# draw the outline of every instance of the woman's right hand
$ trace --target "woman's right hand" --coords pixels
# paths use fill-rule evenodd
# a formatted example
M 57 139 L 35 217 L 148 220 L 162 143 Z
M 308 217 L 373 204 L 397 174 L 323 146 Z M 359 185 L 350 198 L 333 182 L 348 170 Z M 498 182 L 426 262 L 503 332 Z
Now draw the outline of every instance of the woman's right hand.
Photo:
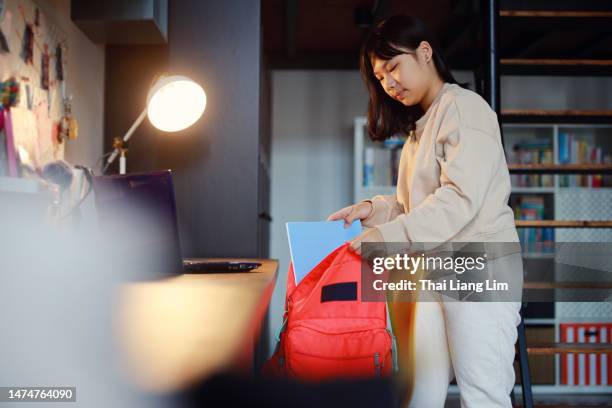
M 345 207 L 334 213 L 330 215 L 327 219 L 327 221 L 344 220 L 344 224 L 345 228 L 351 225 L 353 221 L 357 219 L 361 220 L 365 219 L 370 215 L 373 208 L 372 203 L 368 201 L 361 201 L 361 202 Z

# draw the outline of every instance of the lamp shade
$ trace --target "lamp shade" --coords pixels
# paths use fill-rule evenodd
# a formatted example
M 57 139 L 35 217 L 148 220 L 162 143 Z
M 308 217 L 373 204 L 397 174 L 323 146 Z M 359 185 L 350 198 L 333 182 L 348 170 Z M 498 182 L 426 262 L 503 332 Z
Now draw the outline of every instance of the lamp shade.
M 182 130 L 190 126 L 198 120 L 204 111 L 206 106 L 206 95 L 202 87 L 188 77 L 178 75 L 174 75 L 160 78 L 149 91 L 147 99 L 147 115 L 151 123 L 157 128 L 163 131 L 170 132 L 174 132 Z

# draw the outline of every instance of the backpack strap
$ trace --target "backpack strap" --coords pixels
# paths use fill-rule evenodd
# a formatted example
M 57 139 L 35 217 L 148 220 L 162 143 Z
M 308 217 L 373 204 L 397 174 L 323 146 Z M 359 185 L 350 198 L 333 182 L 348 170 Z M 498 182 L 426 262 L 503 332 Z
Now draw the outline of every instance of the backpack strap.
M 387 330 L 391 337 L 392 343 L 392 348 L 393 370 L 394 373 L 399 371 L 398 356 L 398 351 L 397 347 L 396 338 L 393 332 L 392 322 L 390 317 L 389 308 L 386 302 L 385 303 L 386 316 Z

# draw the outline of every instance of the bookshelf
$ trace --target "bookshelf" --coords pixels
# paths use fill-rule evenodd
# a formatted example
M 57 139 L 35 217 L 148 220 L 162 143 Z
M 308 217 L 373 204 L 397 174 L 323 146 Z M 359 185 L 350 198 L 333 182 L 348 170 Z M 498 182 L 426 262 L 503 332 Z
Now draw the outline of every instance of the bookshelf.
M 569 228 L 594 227 L 609 228 L 609 223 L 597 220 L 598 216 L 591 211 L 569 215 L 558 212 L 560 202 L 569 194 L 577 195 L 588 200 L 590 196 L 602 202 L 612 202 L 612 176 L 603 170 L 612 163 L 612 124 L 578 124 L 574 123 L 558 124 L 529 124 L 505 123 L 503 127 L 506 157 L 510 168 L 540 168 L 537 173 L 511 174 L 512 190 L 510 201 L 515 211 L 515 218 L 525 226 L 540 226 L 540 228 L 523 228 L 518 232 L 527 253 L 547 246 L 542 244 L 542 240 L 555 242 L 555 233 L 563 235 L 566 231 L 553 229 L 563 226 Z M 581 166 L 588 167 L 602 167 L 602 173 L 586 174 L 579 174 L 576 168 Z M 572 174 L 564 174 L 558 170 L 563 166 L 573 168 Z M 555 174 L 541 172 L 541 167 L 552 167 Z M 604 231 L 605 235 L 612 241 L 612 231 Z M 569 219 L 592 221 L 565 221 Z
M 391 159 L 394 150 L 401 150 L 401 142 L 386 145 L 382 142 L 372 142 L 367 134 L 365 127 L 367 120 L 365 117 L 355 117 L 354 122 L 354 200 L 356 202 L 377 195 L 388 195 L 395 194 L 395 186 L 391 166 Z M 366 171 L 364 168 L 367 160 L 371 169 Z M 376 160 L 387 159 L 387 157 L 389 162 L 377 163 Z M 373 153 L 366 156 L 368 149 Z M 373 159 L 374 163 L 369 163 Z M 368 176 L 365 172 L 369 172 Z
M 600 124 L 530 124 L 509 123 L 503 126 L 508 165 L 512 168 L 533 168 L 535 174 L 512 174 L 512 194 L 554 194 L 561 188 L 591 188 L 600 183 L 597 188 L 612 188 L 612 177 L 604 171 L 612 162 L 612 125 Z M 393 155 L 397 155 L 401 149 L 401 142 L 397 141 L 387 145 L 381 142 L 371 142 L 365 131 L 366 117 L 357 117 L 354 122 L 354 197 L 356 201 L 378 194 L 394 194 L 395 186 L 391 167 Z M 593 162 L 589 157 L 559 158 L 564 149 L 560 147 L 559 139 L 563 139 L 563 135 L 580 144 L 584 156 L 588 150 L 598 148 L 597 162 Z M 581 167 L 585 167 L 587 172 L 592 172 L 593 168 L 601 167 L 601 174 L 578 174 Z M 515 145 L 520 147 L 525 154 L 521 157 L 516 157 Z M 369 170 L 364 170 L 364 165 L 374 161 L 372 175 Z M 533 151 L 548 151 L 541 157 L 533 158 Z M 551 167 L 551 174 L 542 174 L 542 168 Z M 568 168 L 567 174 L 563 174 L 563 166 Z
M 538 247 L 547 252 L 546 238 L 552 238 L 553 244 L 557 242 L 612 242 L 612 210 L 612 180 L 609 172 L 612 161 L 612 125 L 600 122 L 609 119 L 604 111 L 506 111 L 505 115 L 514 119 L 528 118 L 524 124 L 506 120 L 503 126 L 505 150 L 513 186 L 510 201 L 515 213 L 519 235 L 525 252 L 523 258 L 526 286 L 538 287 L 538 274 L 548 270 L 552 275 L 552 281 L 547 275 L 545 285 L 559 287 L 596 289 L 603 285 L 609 287 L 608 282 L 575 282 L 580 276 L 564 276 L 564 265 L 559 264 L 555 254 L 548 256 L 538 256 Z M 583 334 L 592 327 L 611 322 L 612 308 L 609 303 L 558 302 L 549 304 L 529 302 L 524 313 L 529 364 L 532 373 L 534 393 L 609 393 L 612 387 L 608 385 L 593 385 L 585 371 L 598 367 L 594 361 L 607 357 L 583 350 L 568 351 L 572 345 L 567 343 L 567 326 L 576 325 L 580 321 L 590 326 L 581 328 Z M 582 369 L 577 380 L 568 381 L 567 370 L 571 363 Z M 554 123 L 558 118 L 569 119 L 567 123 Z M 609 344 L 600 347 L 603 354 L 609 349 Z M 545 373 L 551 371 L 555 373 L 553 380 Z M 592 341 L 592 337 L 583 336 L 582 341 Z M 552 347 L 541 347 L 541 343 L 550 343 Z M 542 117 L 542 123 L 535 122 Z M 586 123 L 591 118 L 594 123 Z M 521 170 L 518 174 L 511 170 Z M 588 359 L 589 366 L 583 362 Z
M 510 122 L 503 125 L 505 149 L 509 167 L 535 167 L 534 173 L 511 174 L 512 187 L 510 199 L 516 217 L 520 217 L 521 198 L 526 196 L 534 219 L 519 221 L 535 227 L 518 229 L 527 245 L 523 244 L 523 259 L 527 280 L 536 285 L 542 280 L 537 271 L 548 270 L 557 275 L 554 250 L 554 242 L 612 242 L 610 223 L 612 208 L 612 174 L 603 170 L 612 164 L 612 124 L 601 124 L 597 119 L 591 123 L 555 123 L 527 121 L 523 123 Z M 366 117 L 356 117 L 354 121 L 354 202 L 380 194 L 389 195 L 396 193 L 391 166 L 391 152 L 381 153 L 385 150 L 401 149 L 401 143 L 388 145 L 370 140 L 365 129 Z M 612 303 L 584 308 L 579 303 L 563 302 L 559 303 L 529 303 L 524 313 L 528 343 L 552 345 L 561 344 L 562 336 L 561 327 L 569 322 L 610 323 L 612 314 Z M 602 385 L 575 386 L 562 384 L 560 362 L 565 354 L 540 354 L 533 350 L 528 360 L 533 371 L 534 393 L 612 393 L 612 386 Z M 364 167 L 373 155 L 366 159 L 366 149 L 380 149 L 380 154 L 373 157 L 374 174 L 378 165 L 384 167 L 384 175 L 366 176 Z M 571 157 L 564 152 L 568 146 L 581 154 Z M 548 243 L 544 243 L 543 235 L 538 233 L 548 227 Z M 594 177 L 592 168 L 602 167 L 600 177 Z M 541 167 L 552 167 L 552 172 L 542 174 Z M 567 166 L 568 172 L 558 171 L 562 166 Z M 580 167 L 587 167 L 590 173 L 580 171 Z M 589 282 L 597 286 L 601 282 Z M 451 392 L 457 389 L 451 385 Z M 515 390 L 520 393 L 520 385 Z

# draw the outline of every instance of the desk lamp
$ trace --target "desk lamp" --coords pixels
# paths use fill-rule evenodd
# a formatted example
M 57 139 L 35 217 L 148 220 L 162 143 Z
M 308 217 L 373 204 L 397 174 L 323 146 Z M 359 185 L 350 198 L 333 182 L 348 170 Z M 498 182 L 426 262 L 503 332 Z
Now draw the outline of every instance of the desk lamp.
M 202 87 L 188 77 L 177 75 L 172 76 L 165 76 L 158 79 L 150 89 L 147 98 L 147 105 L 123 137 L 124 138 L 114 137 L 113 146 L 114 150 L 108 158 L 102 173 L 106 171 L 110 164 L 120 155 L 120 174 L 126 174 L 126 162 L 127 142 L 147 115 L 149 120 L 157 129 L 167 132 L 176 132 L 187 128 L 197 121 L 205 110 L 206 102 L 206 95 Z

